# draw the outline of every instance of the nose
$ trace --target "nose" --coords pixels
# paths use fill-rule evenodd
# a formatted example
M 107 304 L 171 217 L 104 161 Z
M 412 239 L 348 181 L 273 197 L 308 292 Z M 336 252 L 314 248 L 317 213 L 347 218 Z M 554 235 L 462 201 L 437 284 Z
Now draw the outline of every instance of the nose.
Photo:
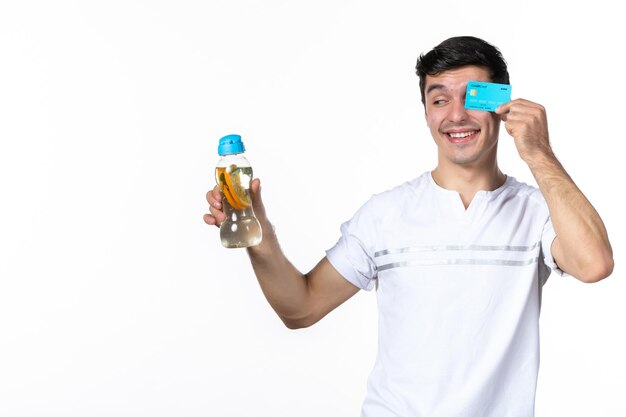
M 448 119 L 452 122 L 458 123 L 461 122 L 466 121 L 469 117 L 464 105 L 465 103 L 465 97 L 452 101 L 450 108 L 450 110 L 448 115 Z

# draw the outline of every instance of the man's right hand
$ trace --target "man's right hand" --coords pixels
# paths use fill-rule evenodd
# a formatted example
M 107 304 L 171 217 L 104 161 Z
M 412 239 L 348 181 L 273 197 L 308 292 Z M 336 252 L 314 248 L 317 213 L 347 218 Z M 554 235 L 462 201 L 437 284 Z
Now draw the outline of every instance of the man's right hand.
M 204 214 L 203 218 L 206 224 L 218 226 L 225 220 L 225 215 L 223 211 L 222 196 L 218 184 L 213 189 L 206 193 L 206 197 L 209 207 L 210 214 Z M 260 180 L 256 178 L 252 180 L 250 190 L 253 209 L 257 218 L 261 221 L 265 221 L 265 212 L 261 198 L 260 191 Z
M 250 191 L 253 209 L 263 229 L 263 239 L 260 245 L 248 248 L 248 252 L 255 274 L 268 301 L 287 327 L 292 328 L 307 327 L 318 321 L 332 310 L 358 292 L 359 288 L 350 283 L 339 274 L 325 257 L 309 273 L 303 274 L 292 265 L 282 252 L 272 226 L 267 218 L 261 196 L 259 178 L 252 180 Z M 218 226 L 225 220 L 222 198 L 218 185 L 206 194 L 210 212 L 203 217 L 206 224 Z

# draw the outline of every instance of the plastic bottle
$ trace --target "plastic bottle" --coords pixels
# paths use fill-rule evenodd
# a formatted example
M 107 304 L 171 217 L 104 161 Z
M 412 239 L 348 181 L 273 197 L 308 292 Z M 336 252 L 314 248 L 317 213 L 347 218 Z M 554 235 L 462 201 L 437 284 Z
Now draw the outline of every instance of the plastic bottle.
M 222 194 L 222 205 L 226 218 L 220 226 L 220 238 L 223 246 L 229 248 L 238 248 L 254 246 L 260 244 L 262 239 L 262 231 L 261 226 L 254 213 L 252 208 L 250 192 L 250 184 L 253 176 L 252 167 L 244 154 L 245 148 L 240 135 L 226 135 L 219 140 L 218 153 L 221 157 L 215 169 L 216 180 Z

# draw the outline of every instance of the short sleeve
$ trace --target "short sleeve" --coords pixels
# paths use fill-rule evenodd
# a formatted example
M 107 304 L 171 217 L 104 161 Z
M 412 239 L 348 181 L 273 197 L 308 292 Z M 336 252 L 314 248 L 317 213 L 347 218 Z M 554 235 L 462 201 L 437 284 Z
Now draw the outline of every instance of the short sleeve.
M 375 236 L 375 225 L 373 220 L 368 214 L 368 205 L 366 204 L 348 221 L 342 224 L 341 229 L 341 235 L 338 241 L 333 247 L 326 251 L 327 258 L 332 265 L 343 277 L 354 285 L 360 288 L 368 291 L 375 288 L 377 276 L 377 270 L 371 249 L 373 246 L 373 236 Z
M 553 241 L 556 237 L 556 231 L 555 233 L 550 217 L 546 222 L 543 229 L 541 243 L 544 260 L 545 265 L 552 271 L 556 272 L 559 276 L 563 276 L 566 273 L 560 269 L 553 258 L 551 250 Z

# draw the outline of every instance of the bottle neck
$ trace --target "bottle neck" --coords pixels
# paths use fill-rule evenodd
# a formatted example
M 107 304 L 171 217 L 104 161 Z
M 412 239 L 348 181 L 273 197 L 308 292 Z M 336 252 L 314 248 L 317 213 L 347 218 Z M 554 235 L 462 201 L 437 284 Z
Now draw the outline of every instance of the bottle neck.
M 244 155 L 244 153 L 238 153 L 236 154 L 232 154 L 222 155 L 218 164 L 218 166 L 227 166 L 233 164 L 240 167 L 246 167 L 251 166 L 250 163 Z

